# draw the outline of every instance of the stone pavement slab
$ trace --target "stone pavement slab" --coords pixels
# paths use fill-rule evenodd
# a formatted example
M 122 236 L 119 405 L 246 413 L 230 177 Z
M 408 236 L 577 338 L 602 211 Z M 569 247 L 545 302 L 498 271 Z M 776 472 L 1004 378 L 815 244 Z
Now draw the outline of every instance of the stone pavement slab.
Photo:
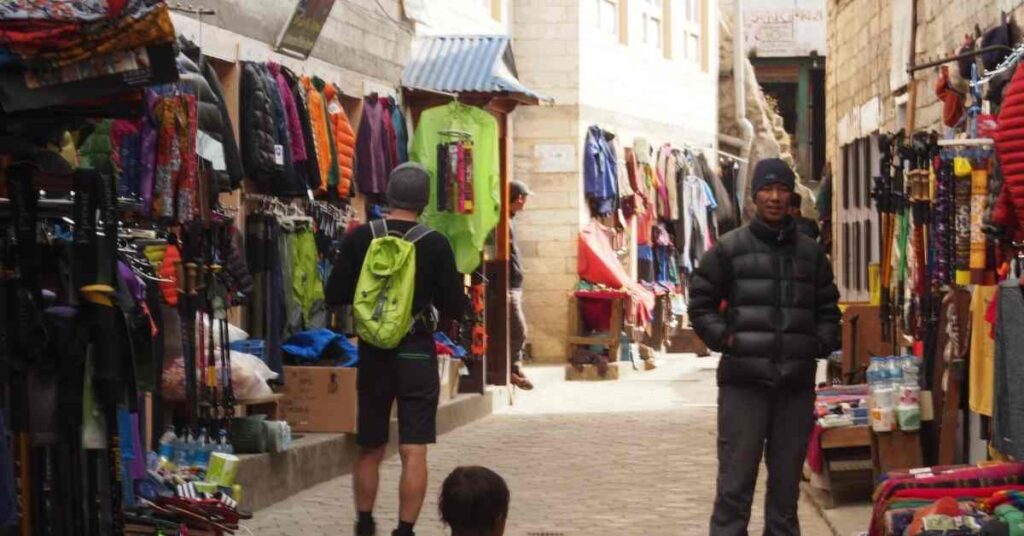
M 535 392 L 517 392 L 515 406 L 442 436 L 430 452 L 431 480 L 425 507 L 415 531 L 421 536 L 446 535 L 437 515 L 437 495 L 444 476 L 458 465 L 486 465 L 501 474 L 510 486 L 512 497 L 507 534 L 511 536 L 628 535 L 706 535 L 715 486 L 714 361 L 677 358 L 664 360 L 660 369 L 616 382 L 577 384 L 562 383 L 541 369 L 533 375 L 539 385 Z M 256 513 L 248 528 L 257 536 L 351 534 L 353 519 L 351 475 L 326 482 Z M 386 535 L 396 525 L 399 460 L 393 456 L 382 465 L 381 490 L 375 514 L 381 534 Z M 832 531 L 813 507 L 802 501 L 800 515 L 805 536 L 830 536 Z M 759 534 L 762 526 L 763 477 L 757 494 L 750 533 Z

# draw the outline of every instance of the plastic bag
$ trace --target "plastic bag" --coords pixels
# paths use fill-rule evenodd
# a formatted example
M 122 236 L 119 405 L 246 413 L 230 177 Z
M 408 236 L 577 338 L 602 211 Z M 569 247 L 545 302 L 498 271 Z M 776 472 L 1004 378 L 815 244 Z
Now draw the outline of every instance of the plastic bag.
M 274 393 L 266 381 L 278 379 L 278 374 L 272 371 L 262 360 L 255 356 L 239 352 L 231 351 L 232 386 L 235 398 L 240 401 L 255 399 L 272 395 Z M 165 400 L 174 401 L 185 401 L 185 370 L 182 358 L 178 357 L 165 362 L 161 395 Z M 219 392 L 223 387 L 220 383 L 220 353 L 218 349 L 215 353 Z M 201 373 L 197 372 L 197 377 L 201 377 Z
M 244 330 L 228 322 L 228 343 L 244 340 L 249 338 L 249 334 Z M 200 324 L 205 335 L 205 339 L 208 343 L 209 337 L 209 331 L 210 327 L 209 318 L 205 313 L 199 313 L 196 318 L 196 337 L 199 338 Z M 220 335 L 219 324 L 216 320 L 214 323 L 214 342 L 218 347 L 220 344 Z

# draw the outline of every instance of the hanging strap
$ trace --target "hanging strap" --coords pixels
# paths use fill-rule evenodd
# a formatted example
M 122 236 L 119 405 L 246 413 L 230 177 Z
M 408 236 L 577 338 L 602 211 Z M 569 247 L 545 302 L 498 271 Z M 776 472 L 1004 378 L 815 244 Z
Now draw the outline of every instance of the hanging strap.
M 431 233 L 431 229 L 421 224 L 417 224 L 404 235 L 403 239 L 413 244 L 414 244 L 424 237 Z
M 382 219 L 374 220 L 370 222 L 371 231 L 374 239 L 382 238 L 388 235 L 388 232 L 386 220 Z

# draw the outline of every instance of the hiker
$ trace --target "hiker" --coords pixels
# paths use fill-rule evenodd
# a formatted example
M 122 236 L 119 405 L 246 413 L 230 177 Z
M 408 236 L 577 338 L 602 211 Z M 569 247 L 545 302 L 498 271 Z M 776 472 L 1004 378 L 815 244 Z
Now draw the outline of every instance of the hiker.
M 503 478 L 488 468 L 476 466 L 464 466 L 455 468 L 444 481 L 439 499 L 439 510 L 442 521 L 451 529 L 452 536 L 503 536 L 510 503 L 510 492 Z
M 786 163 L 778 159 L 765 159 L 756 164 L 752 185 L 756 214 L 750 224 L 725 234 L 702 258 L 690 282 L 689 314 L 693 327 L 705 345 L 722 354 L 717 370 L 718 396 L 718 470 L 716 498 L 710 524 L 711 536 L 746 535 L 756 480 L 763 454 L 768 468 L 764 534 L 776 536 L 800 534 L 797 510 L 801 472 L 814 419 L 816 359 L 824 358 L 840 345 L 838 295 L 831 267 L 823 249 L 811 238 L 798 232 L 789 211 L 796 176 Z
M 790 198 L 790 206 L 789 215 L 793 218 L 797 231 L 806 235 L 817 241 L 820 235 L 820 231 L 817 223 L 813 220 L 802 216 L 802 197 L 799 193 L 793 192 Z
M 532 194 L 527 185 L 519 180 L 511 180 L 510 184 L 509 207 L 510 218 L 509 227 L 509 242 L 510 246 L 509 263 L 510 342 L 511 356 L 511 383 L 515 386 L 525 390 L 532 390 L 534 386 L 530 380 L 524 374 L 520 365 L 524 353 L 528 329 L 523 304 L 523 273 L 521 255 L 515 235 L 514 222 L 516 215 L 524 209 L 528 196 Z
M 345 240 L 327 286 L 326 299 L 333 306 L 351 306 L 359 339 L 357 443 L 360 447 L 354 478 L 358 536 L 376 534 L 373 512 L 379 480 L 379 470 L 389 438 L 389 424 L 392 403 L 397 399 L 399 448 L 402 465 L 399 495 L 399 524 L 393 536 L 411 536 L 421 509 L 427 486 L 427 445 L 436 442 L 436 416 L 440 386 L 433 334 L 440 325 L 443 331 L 461 319 L 465 293 L 450 244 L 444 236 L 416 223 L 429 198 L 429 178 L 425 168 L 415 162 L 398 166 L 391 174 L 385 195 L 390 211 L 386 220 L 376 220 L 355 229 Z

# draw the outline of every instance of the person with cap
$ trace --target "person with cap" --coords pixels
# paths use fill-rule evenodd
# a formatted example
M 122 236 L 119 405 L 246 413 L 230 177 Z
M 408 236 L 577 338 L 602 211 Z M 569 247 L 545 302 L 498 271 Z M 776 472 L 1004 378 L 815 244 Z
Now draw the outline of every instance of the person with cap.
M 817 223 L 813 220 L 802 216 L 802 197 L 799 193 L 793 192 L 790 198 L 790 207 L 789 212 L 794 221 L 797 231 L 806 235 L 817 241 L 820 235 L 820 231 Z
M 528 198 L 532 193 L 526 184 L 517 180 L 510 181 L 509 208 L 510 219 L 509 226 L 509 243 L 510 247 L 509 266 L 510 340 L 511 360 L 511 383 L 515 386 L 525 390 L 532 390 L 534 386 L 530 380 L 524 374 L 520 365 L 524 353 L 528 329 L 523 304 L 523 273 L 521 255 L 516 239 L 514 225 L 516 215 L 524 209 Z
M 399 490 L 399 523 L 392 536 L 411 536 L 427 490 L 427 445 L 436 442 L 436 416 L 440 391 L 437 356 L 433 336 L 435 330 L 451 326 L 463 317 L 464 295 L 462 276 L 457 270 L 453 251 L 447 239 L 439 233 L 430 231 L 415 242 L 415 286 L 412 300 L 413 326 L 395 349 L 383 349 L 359 342 L 357 442 L 360 447 L 354 475 L 355 499 L 358 517 L 355 531 L 358 536 L 376 535 L 376 525 L 373 515 L 379 481 L 379 469 L 387 447 L 392 404 L 397 398 L 399 447 L 402 469 Z M 414 228 L 429 199 L 429 177 L 422 165 L 410 162 L 395 168 L 385 189 L 389 212 L 385 222 L 389 235 L 402 236 Z M 364 224 L 351 232 L 344 240 L 326 289 L 326 300 L 333 308 L 350 309 L 364 259 L 373 239 L 371 224 Z
M 780 159 L 765 159 L 756 164 L 751 190 L 757 213 L 749 224 L 724 235 L 702 258 L 691 279 L 688 312 L 695 331 L 711 350 L 722 353 L 717 370 L 718 396 L 717 489 L 709 533 L 715 536 L 746 535 L 759 466 L 764 457 L 768 472 L 765 511 L 765 535 L 800 535 L 797 509 L 802 468 L 814 418 L 816 363 L 840 346 L 838 296 L 831 267 L 823 249 L 811 238 L 797 231 L 789 210 L 796 177 L 788 165 Z

